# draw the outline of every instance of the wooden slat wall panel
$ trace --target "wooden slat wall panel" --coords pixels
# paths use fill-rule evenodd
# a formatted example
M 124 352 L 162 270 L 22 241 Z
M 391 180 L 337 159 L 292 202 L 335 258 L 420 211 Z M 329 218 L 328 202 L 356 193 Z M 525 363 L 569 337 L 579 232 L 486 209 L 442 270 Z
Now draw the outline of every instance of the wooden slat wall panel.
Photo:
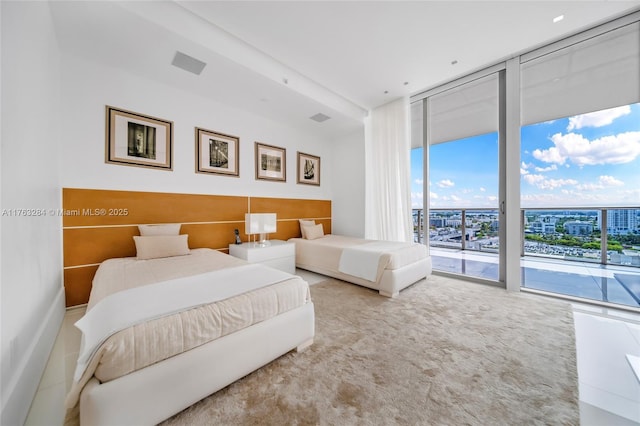
M 280 198 L 272 198 L 250 197 L 250 209 L 252 213 L 276 213 L 278 219 L 294 219 L 307 218 L 311 219 L 318 218 L 331 218 L 331 201 L 327 200 L 286 199 Z
M 243 220 L 248 207 L 248 198 L 237 196 L 215 196 L 209 195 L 121 191 L 63 188 L 63 207 L 66 212 L 77 212 L 77 215 L 65 214 L 63 220 L 63 227 L 80 226 L 89 226 L 164 223 L 212 222 Z M 90 215 L 81 213 L 88 211 L 94 212 L 103 208 L 107 214 Z
M 251 204 L 251 212 L 275 212 L 278 216 L 278 231 L 270 235 L 270 239 L 287 239 L 300 236 L 298 218 L 315 219 L 317 223 L 323 223 L 325 233 L 331 233 L 331 201 L 233 196 L 165 193 L 63 188 L 63 210 L 74 214 L 63 214 L 63 225 L 64 281 L 67 307 L 87 303 L 90 293 L 91 285 L 98 263 L 110 258 L 135 256 L 136 252 L 133 236 L 139 235 L 137 224 L 182 223 L 181 234 L 189 234 L 189 247 L 194 248 L 206 247 L 228 252 L 228 245 L 234 242 L 234 229 L 238 229 L 243 242 L 250 239 L 244 232 L 244 216 Z M 106 214 L 84 214 L 90 211 L 94 213 L 104 208 Z M 128 214 L 119 215 L 114 213 L 122 213 L 125 208 Z
M 277 225 L 277 232 L 269 235 L 269 239 L 287 240 L 291 238 L 300 238 L 301 234 L 298 219 L 293 219 L 291 220 L 278 220 Z M 316 224 L 323 224 L 323 229 L 325 234 L 331 234 L 331 219 L 315 219 Z
M 90 294 L 92 281 L 98 267 L 98 265 L 75 268 L 65 269 L 64 270 L 65 298 L 67 307 L 84 304 L 88 302 Z
M 212 224 L 185 224 L 181 226 L 181 234 L 189 234 L 188 240 L 190 248 L 202 248 L 225 249 L 228 251 L 228 246 L 235 242 L 234 229 L 238 229 L 242 241 L 248 241 L 248 236 L 244 234 L 244 219 L 240 222 L 218 223 Z
M 136 251 L 134 241 L 132 237 L 139 234 L 137 226 L 126 226 L 124 227 L 80 228 L 63 229 L 63 240 L 64 266 L 68 267 L 99 263 L 110 258 L 125 257 L 136 256 Z

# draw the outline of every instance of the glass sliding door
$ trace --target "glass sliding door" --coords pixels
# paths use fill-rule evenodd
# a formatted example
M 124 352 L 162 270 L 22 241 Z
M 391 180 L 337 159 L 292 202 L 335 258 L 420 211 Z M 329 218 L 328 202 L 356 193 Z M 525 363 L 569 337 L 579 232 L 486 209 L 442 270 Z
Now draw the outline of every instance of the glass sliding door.
M 420 180 L 415 173 L 412 177 L 414 201 L 421 200 L 425 210 L 419 210 L 420 203 L 414 202 L 414 217 L 421 216 L 424 235 L 428 241 L 434 270 L 447 273 L 459 274 L 496 282 L 500 280 L 499 158 L 500 147 L 498 105 L 499 93 L 499 72 L 492 70 L 449 85 L 439 89 L 422 101 L 423 130 L 428 149 L 415 148 L 412 153 L 413 169 L 417 171 L 422 163 L 425 172 Z M 423 183 L 423 191 L 418 191 L 418 183 Z

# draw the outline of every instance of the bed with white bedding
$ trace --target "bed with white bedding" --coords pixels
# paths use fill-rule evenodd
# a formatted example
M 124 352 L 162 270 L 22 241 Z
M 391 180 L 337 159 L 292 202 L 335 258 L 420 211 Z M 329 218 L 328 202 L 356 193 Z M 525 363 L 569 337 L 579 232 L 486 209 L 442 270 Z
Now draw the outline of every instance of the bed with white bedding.
M 315 233 L 308 228 L 303 234 L 306 238 L 293 238 L 288 240 L 296 244 L 296 267 L 336 278 L 377 290 L 382 295 L 389 297 L 396 297 L 401 290 L 429 275 L 432 269 L 430 258 L 427 254 L 426 246 L 420 244 L 371 240 L 330 234 L 324 235 L 320 229 Z
M 79 405 L 80 424 L 156 424 L 289 351 L 310 346 L 314 336 L 314 312 L 307 283 L 299 277 L 258 264 L 251 264 L 217 251 L 208 249 L 193 249 L 185 255 L 145 259 L 130 258 L 112 259 L 103 262 L 96 273 L 86 314 L 77 324 L 83 335 L 73 386 L 67 397 L 67 408 Z

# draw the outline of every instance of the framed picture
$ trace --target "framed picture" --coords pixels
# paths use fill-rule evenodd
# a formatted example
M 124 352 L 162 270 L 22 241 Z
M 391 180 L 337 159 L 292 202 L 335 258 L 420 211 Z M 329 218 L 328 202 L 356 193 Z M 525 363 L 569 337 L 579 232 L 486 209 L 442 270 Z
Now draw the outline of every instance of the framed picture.
M 239 137 L 232 136 L 200 128 L 195 128 L 196 157 L 196 173 L 207 173 L 239 177 Z
M 297 183 L 301 184 L 320 185 L 320 157 L 298 152 L 297 155 Z
M 105 159 L 106 163 L 154 168 L 168 170 L 172 170 L 172 154 L 173 122 L 107 106 L 106 111 L 106 150 Z
M 277 147 L 255 142 L 256 179 L 260 179 L 278 181 L 286 181 L 286 150 L 283 148 Z

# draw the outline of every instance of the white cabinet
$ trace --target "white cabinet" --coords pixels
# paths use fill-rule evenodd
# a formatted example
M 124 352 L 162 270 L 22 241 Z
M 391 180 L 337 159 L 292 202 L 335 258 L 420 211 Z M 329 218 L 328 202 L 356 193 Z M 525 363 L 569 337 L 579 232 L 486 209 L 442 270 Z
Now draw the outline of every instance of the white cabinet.
M 254 243 L 233 244 L 229 245 L 229 254 L 235 257 L 240 258 L 252 263 L 261 263 L 295 275 L 295 243 L 278 240 L 270 240 L 269 245 L 264 246 Z

